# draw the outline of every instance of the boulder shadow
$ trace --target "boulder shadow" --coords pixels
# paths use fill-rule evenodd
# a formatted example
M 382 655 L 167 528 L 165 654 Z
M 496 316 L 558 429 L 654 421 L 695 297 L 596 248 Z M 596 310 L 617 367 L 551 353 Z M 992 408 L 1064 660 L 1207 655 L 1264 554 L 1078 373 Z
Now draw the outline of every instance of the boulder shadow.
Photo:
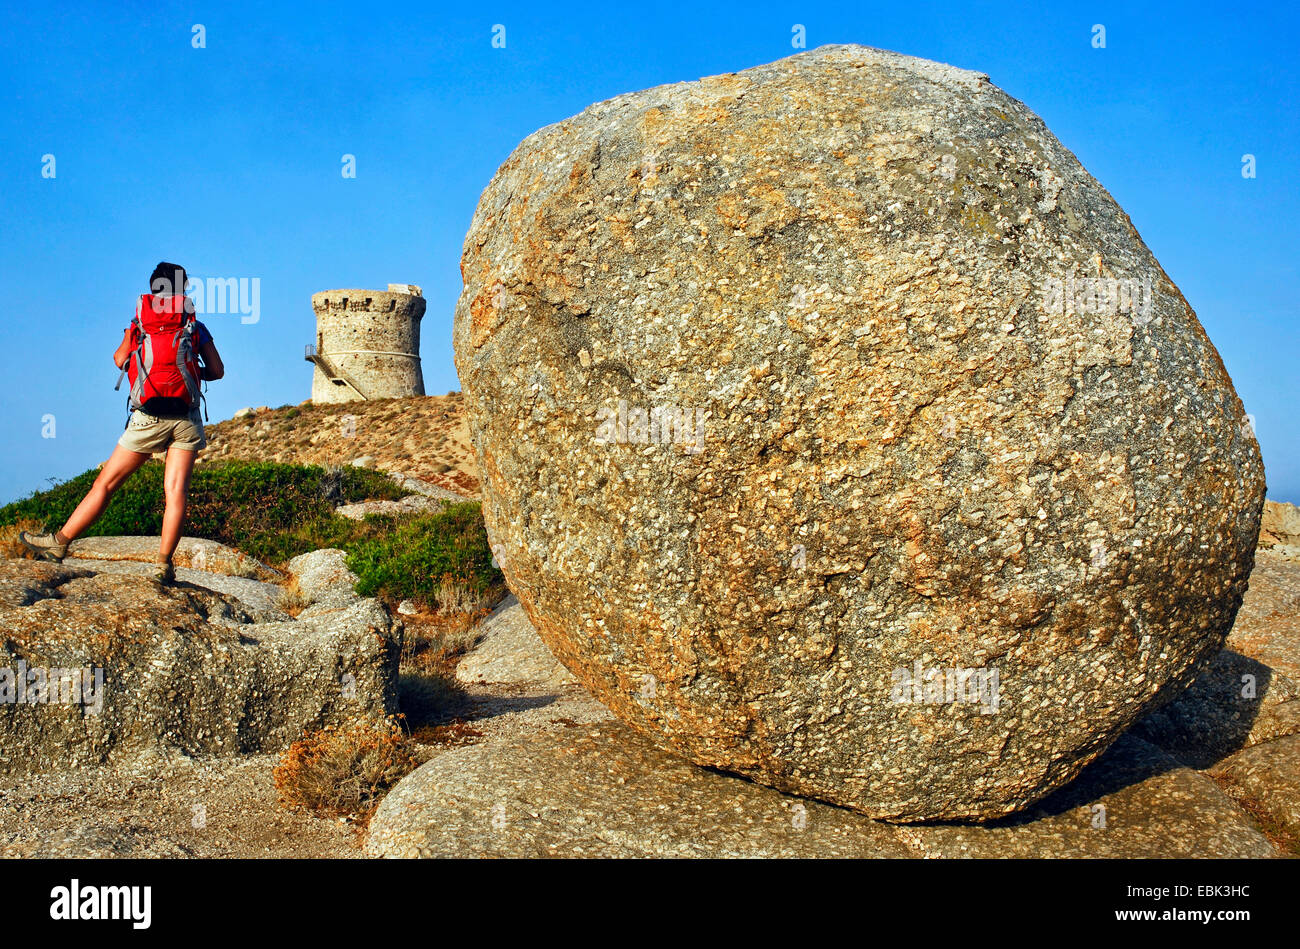
M 1089 806 L 1159 775 L 1187 767 L 1197 770 L 1206 770 L 1245 746 L 1275 679 L 1270 667 L 1230 649 L 1216 655 L 1187 689 L 1137 721 L 1104 752 L 1070 782 L 1019 812 L 990 820 L 938 821 L 920 822 L 920 826 L 979 826 L 991 829 L 1021 826 Z
M 1183 764 L 1198 770 L 1208 769 L 1245 747 L 1252 731 L 1266 707 L 1265 700 L 1275 688 L 1282 688 L 1270 666 L 1230 649 L 1224 649 L 1211 660 L 1187 689 L 1168 702 L 1146 714 L 1133 725 L 1129 732 L 1166 751 Z M 1292 694 L 1282 694 L 1282 700 L 1293 698 Z M 1285 687 L 1289 692 L 1295 689 L 1288 682 Z
M 505 693 L 497 694 L 467 694 L 453 676 L 430 675 L 403 671 L 398 679 L 398 706 L 411 728 L 436 727 L 456 722 L 470 723 L 551 705 L 559 699 L 559 694 L 530 695 Z

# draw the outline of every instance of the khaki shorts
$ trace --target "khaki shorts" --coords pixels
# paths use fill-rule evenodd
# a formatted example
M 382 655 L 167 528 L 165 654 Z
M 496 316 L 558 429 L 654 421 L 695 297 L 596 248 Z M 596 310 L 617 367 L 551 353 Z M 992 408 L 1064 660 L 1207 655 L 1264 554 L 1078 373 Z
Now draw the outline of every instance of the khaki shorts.
M 198 451 L 207 445 L 201 414 L 197 410 L 187 418 L 158 418 L 138 410 L 132 413 L 125 431 L 117 444 L 127 450 L 139 453 L 163 453 L 170 447 Z

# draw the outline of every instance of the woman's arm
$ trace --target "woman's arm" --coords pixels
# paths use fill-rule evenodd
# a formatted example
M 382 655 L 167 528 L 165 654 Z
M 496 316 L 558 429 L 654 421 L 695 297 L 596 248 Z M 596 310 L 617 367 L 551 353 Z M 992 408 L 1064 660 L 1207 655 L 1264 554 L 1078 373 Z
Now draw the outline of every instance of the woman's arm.
M 128 327 L 124 334 L 123 340 L 115 352 L 113 357 L 115 366 L 120 369 L 124 369 L 127 360 L 132 350 L 131 329 Z
M 201 377 L 205 380 L 220 380 L 224 375 L 224 365 L 213 342 L 209 339 L 200 347 L 199 352 L 202 358 Z

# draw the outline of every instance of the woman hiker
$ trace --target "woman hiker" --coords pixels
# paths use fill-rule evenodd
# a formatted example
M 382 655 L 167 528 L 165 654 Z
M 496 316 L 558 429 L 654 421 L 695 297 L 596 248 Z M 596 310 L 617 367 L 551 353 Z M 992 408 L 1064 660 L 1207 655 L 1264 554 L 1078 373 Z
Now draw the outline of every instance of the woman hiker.
M 68 544 L 91 526 L 103 512 L 112 496 L 154 453 L 165 452 L 164 494 L 166 503 L 157 563 L 151 577 L 166 585 L 174 580 L 172 557 L 180 540 L 190 479 L 197 452 L 207 445 L 200 410 L 200 380 L 217 380 L 224 376 L 224 367 L 208 329 L 194 318 L 192 305 L 184 293 L 187 278 L 183 267 L 163 261 L 152 271 L 149 294 L 142 295 L 132 321 L 114 355 L 114 364 L 131 378 L 130 415 L 123 435 L 90 490 L 63 526 L 52 534 L 20 533 L 21 542 L 40 557 L 57 563 L 66 556 Z

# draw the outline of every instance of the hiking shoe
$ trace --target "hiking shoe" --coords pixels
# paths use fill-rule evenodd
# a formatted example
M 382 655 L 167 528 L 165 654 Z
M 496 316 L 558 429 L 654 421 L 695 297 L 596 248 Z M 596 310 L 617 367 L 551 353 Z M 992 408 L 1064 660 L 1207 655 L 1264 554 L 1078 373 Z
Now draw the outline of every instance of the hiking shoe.
M 57 563 L 61 562 L 67 554 L 68 544 L 58 544 L 54 534 L 32 534 L 26 531 L 20 531 L 19 540 L 24 546 L 35 554 L 38 558 Z
M 149 577 L 164 586 L 170 585 L 175 582 L 174 566 L 171 562 L 153 564 Z

